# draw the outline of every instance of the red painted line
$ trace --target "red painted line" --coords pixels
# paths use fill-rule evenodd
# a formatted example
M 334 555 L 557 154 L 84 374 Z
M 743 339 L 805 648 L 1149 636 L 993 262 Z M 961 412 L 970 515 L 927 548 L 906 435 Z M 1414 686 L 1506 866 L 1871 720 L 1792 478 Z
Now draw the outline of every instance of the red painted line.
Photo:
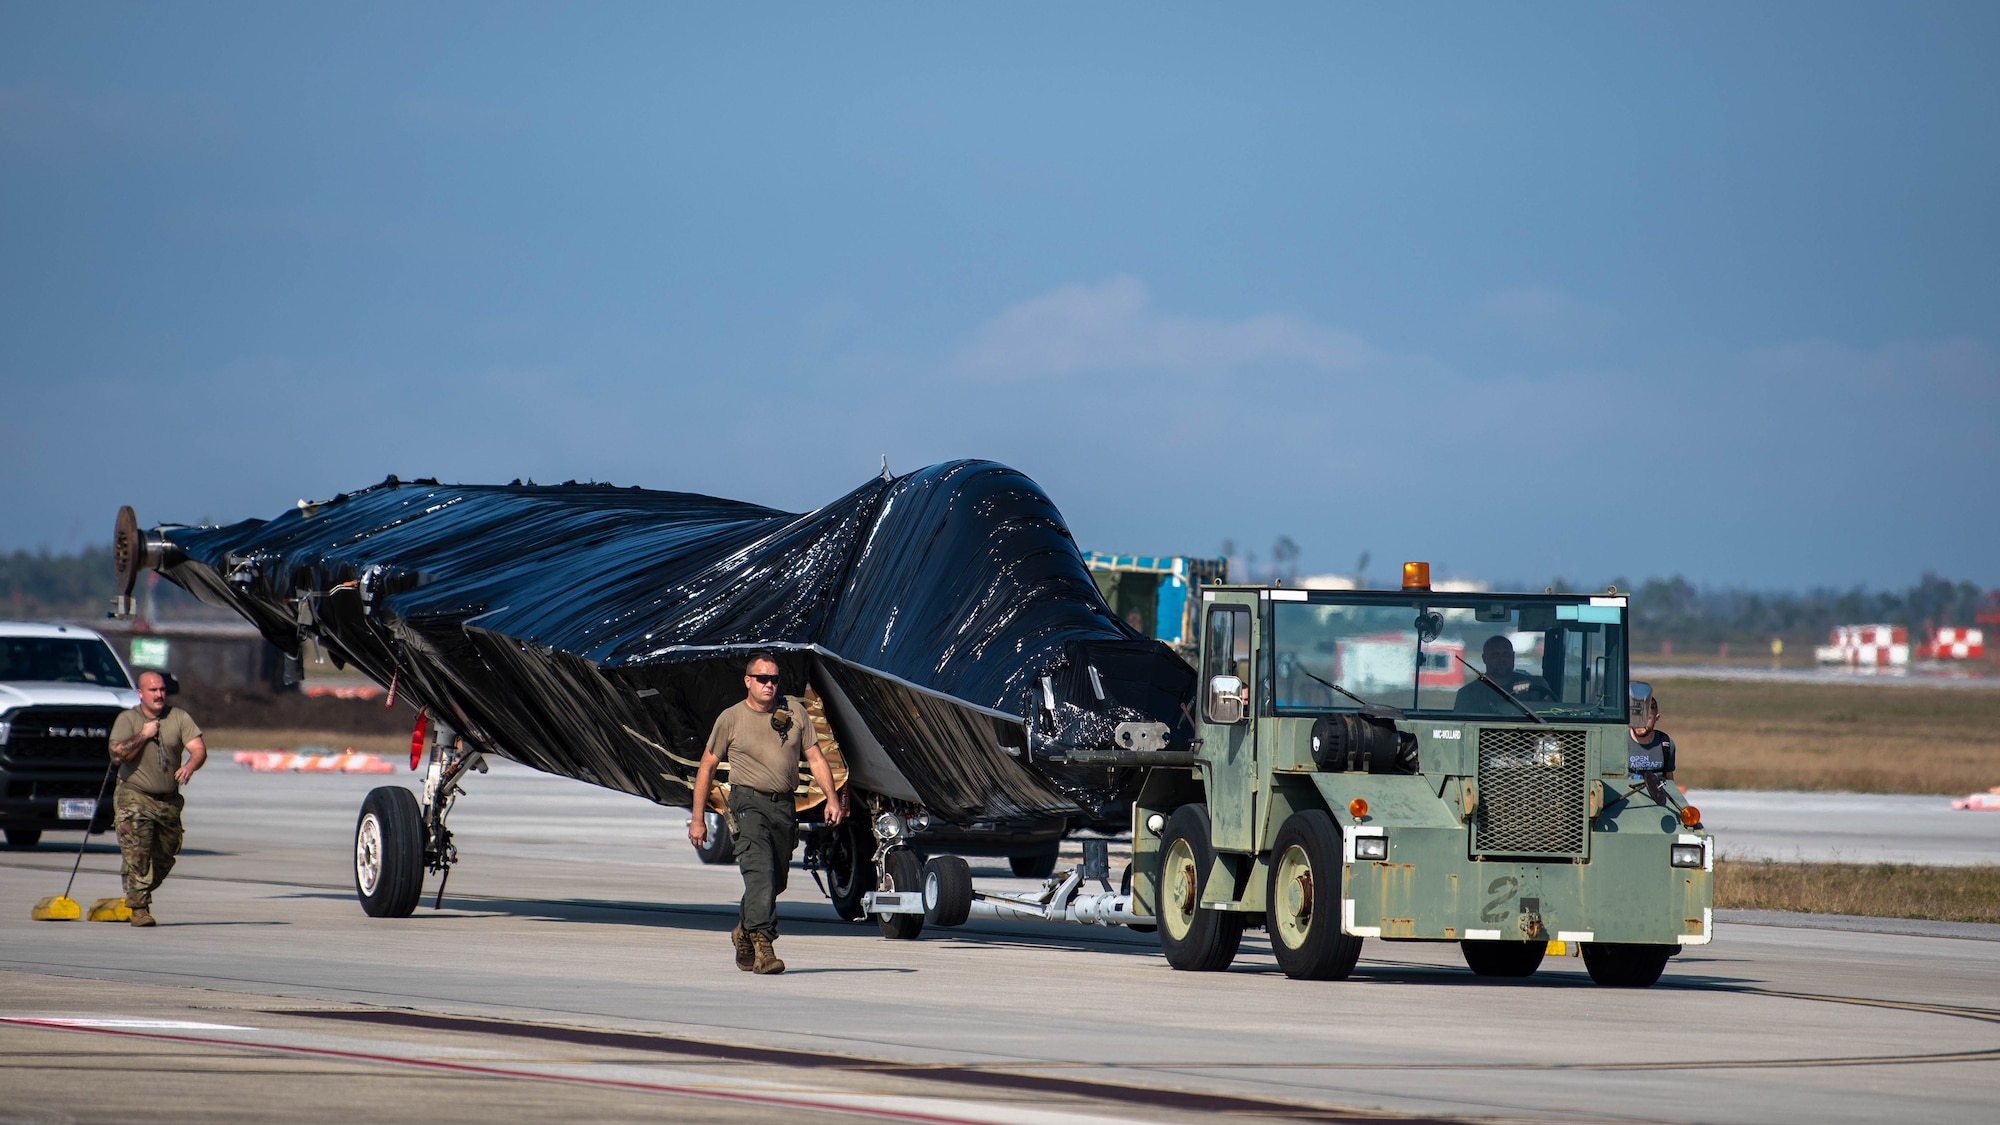
M 846 1107 L 779 1095 L 754 1094 L 633 1081 L 552 1074 L 467 1063 L 405 1058 L 329 1048 L 317 1048 L 60 1023 L 47 1019 L 0 1016 L 0 1023 L 74 1032 L 80 1032 L 305 1055 L 516 1079 L 538 1080 L 653 1093 L 673 1094 L 748 1104 L 773 1106 L 941 1125 L 989 1125 L 981 1121 L 881 1108 Z

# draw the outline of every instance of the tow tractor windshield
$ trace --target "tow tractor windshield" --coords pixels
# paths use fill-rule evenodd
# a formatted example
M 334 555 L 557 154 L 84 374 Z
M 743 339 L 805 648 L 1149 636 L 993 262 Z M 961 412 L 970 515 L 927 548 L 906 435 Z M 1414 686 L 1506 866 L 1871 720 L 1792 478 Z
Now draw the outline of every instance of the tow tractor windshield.
M 132 686 L 119 662 L 104 641 L 87 638 L 36 637 L 0 637 L 0 682 L 57 682 L 99 685 L 119 689 L 128 689 Z
M 1331 592 L 1313 591 L 1306 601 L 1272 600 L 1271 695 L 1278 714 L 1306 714 L 1357 710 L 1365 702 L 1425 716 L 1527 722 L 1549 719 L 1625 721 L 1624 599 L 1560 596 Z

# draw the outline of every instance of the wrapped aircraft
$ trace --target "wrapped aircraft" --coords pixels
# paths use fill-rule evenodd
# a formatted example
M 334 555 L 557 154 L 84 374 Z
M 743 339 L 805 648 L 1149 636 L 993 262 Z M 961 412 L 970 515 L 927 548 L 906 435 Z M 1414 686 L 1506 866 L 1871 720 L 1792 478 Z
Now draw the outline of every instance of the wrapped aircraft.
M 708 496 L 591 484 L 452 485 L 395 479 L 264 519 L 217 527 L 166 525 L 142 532 L 130 509 L 121 510 L 114 552 L 127 597 L 139 570 L 152 567 L 205 602 L 237 611 L 288 654 L 312 647 L 341 665 L 360 669 L 420 710 L 411 762 L 428 745 L 432 762 L 421 803 L 372 794 L 357 841 L 357 890 L 372 913 L 408 913 L 420 893 L 424 867 L 444 874 L 454 857 L 443 821 L 462 775 L 489 754 L 668 805 L 689 806 L 693 773 L 713 718 L 743 695 L 741 668 L 751 652 L 775 652 L 785 694 L 805 697 L 843 762 L 854 832 L 809 834 L 808 865 L 828 873 L 840 912 L 855 918 L 860 884 L 876 882 L 883 833 L 932 823 L 1000 832 L 1041 819 L 1115 817 L 1128 806 L 1148 755 L 1187 747 L 1193 670 L 1163 643 L 1143 637 L 1109 611 L 1054 503 L 1024 474 L 988 461 L 954 461 L 901 476 L 883 475 L 804 515 Z M 810 825 L 822 795 L 801 790 L 800 817 Z M 368 871 L 370 815 L 378 854 Z

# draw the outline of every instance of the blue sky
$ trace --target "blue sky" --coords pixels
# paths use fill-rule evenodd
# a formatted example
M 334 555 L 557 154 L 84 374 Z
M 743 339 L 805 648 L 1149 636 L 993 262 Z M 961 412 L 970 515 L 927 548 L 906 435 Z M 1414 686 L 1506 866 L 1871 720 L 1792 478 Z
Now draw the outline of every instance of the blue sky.
M 471 5 L 0 6 L 0 549 L 103 542 L 120 502 L 149 522 L 258 517 L 395 474 L 472 481 L 601 479 L 811 508 L 875 473 L 970 455 L 1006 461 L 1041 481 L 1089 548 L 1171 554 L 1295 539 L 1306 572 L 1351 571 L 1363 550 L 1379 583 L 1402 558 L 1430 558 L 1444 574 L 1533 582 L 1670 575 L 1726 586 L 1906 585 L 1926 569 L 2000 586 L 2000 531 L 1990 501 L 2000 450 L 2000 6 L 1672 5 L 859 6 Z

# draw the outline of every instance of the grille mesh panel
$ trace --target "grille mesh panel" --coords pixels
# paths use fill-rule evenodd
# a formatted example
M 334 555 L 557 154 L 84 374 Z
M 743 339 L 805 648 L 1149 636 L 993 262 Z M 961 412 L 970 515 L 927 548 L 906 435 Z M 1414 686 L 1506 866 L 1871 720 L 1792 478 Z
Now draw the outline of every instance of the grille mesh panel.
M 1588 782 L 1585 732 L 1536 728 L 1481 729 L 1478 744 L 1479 813 L 1475 823 L 1475 850 L 1485 854 L 1583 856 L 1588 838 Z M 1550 753 L 1545 741 L 1553 737 L 1560 745 L 1560 753 Z

